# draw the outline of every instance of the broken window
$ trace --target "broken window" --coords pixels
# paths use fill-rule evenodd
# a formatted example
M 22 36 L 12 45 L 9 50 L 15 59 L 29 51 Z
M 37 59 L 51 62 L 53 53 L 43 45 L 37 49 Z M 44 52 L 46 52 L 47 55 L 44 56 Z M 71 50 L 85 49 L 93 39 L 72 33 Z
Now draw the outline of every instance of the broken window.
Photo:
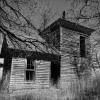
M 27 63 L 26 76 L 26 80 L 29 81 L 36 79 L 35 78 L 35 61 L 31 60 L 32 59 L 27 59 Z
M 85 53 L 85 37 L 81 36 L 80 37 L 80 55 L 81 57 L 85 57 L 86 56 Z
M 60 62 L 51 62 L 51 81 L 52 85 L 56 85 L 57 87 L 58 80 L 59 82 L 60 74 Z

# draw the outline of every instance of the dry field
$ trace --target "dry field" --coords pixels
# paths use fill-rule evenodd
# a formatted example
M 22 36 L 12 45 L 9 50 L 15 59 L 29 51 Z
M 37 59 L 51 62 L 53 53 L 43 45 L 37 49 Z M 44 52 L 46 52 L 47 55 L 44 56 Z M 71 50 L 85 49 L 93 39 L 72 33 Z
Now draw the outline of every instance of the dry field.
M 3 89 L 0 93 L 0 100 L 100 100 L 100 75 L 98 70 L 95 72 L 99 73 L 95 75 L 93 72 L 91 76 L 89 77 L 91 78 L 88 78 L 84 77 L 79 80 L 77 79 L 71 82 L 61 83 L 64 85 L 58 89 L 57 89 L 54 87 L 52 87 L 48 89 L 38 89 L 28 90 L 22 89 L 24 90 L 13 91 L 12 94 L 10 94 L 6 91 L 3 91 Z

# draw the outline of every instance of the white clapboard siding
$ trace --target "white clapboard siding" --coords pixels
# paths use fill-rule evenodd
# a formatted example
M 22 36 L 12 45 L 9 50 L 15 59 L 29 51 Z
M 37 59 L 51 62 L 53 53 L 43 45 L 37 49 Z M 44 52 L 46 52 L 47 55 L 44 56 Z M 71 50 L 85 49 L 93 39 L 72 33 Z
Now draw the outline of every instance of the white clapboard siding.
M 49 83 L 50 71 L 50 62 L 46 61 L 36 61 L 36 67 L 35 76 L 35 80 L 30 81 L 26 81 L 25 78 L 25 71 L 27 64 L 27 60 L 25 59 L 17 58 L 13 58 L 12 60 L 11 71 L 10 84 L 10 88 L 9 86 L 10 91 L 15 91 L 25 89 L 32 89 L 41 88 L 45 88 L 49 87 Z
M 61 79 L 60 77 L 61 81 L 60 79 L 62 87 L 64 87 L 62 86 L 66 83 L 67 85 L 68 83 L 74 80 L 76 80 L 76 76 L 74 72 L 74 67 L 75 66 L 71 65 L 72 60 L 73 62 L 72 56 L 69 52 L 69 55 L 67 51 L 73 48 L 73 50 L 76 49 L 78 54 L 79 52 L 79 45 L 77 45 L 78 42 L 79 44 L 79 37 L 76 33 L 74 34 L 72 31 L 64 30 L 63 28 L 62 33 L 62 35 L 61 40 L 63 44 L 61 46 L 62 53 L 61 60 Z M 71 42 L 76 44 L 74 44 L 73 43 L 73 47 L 69 48 L 70 46 L 68 48 L 68 44 Z M 66 41 L 64 44 L 63 41 Z M 67 33 L 70 33 L 70 37 L 69 34 Z M 73 40 L 74 37 L 75 40 Z M 68 85 L 65 86 L 67 87 Z M 74 36 L 75 34 L 76 36 Z M 62 84 L 63 82 L 64 84 Z M 68 34 L 68 37 L 67 35 Z
M 79 45 L 78 45 L 80 41 L 79 38 L 80 37 L 79 34 L 76 34 L 78 33 L 73 31 L 63 28 L 61 30 L 61 51 L 62 49 L 61 54 L 62 52 L 61 61 L 61 79 L 60 77 L 61 84 L 64 83 L 64 84 L 72 81 L 76 79 L 76 76 L 74 71 L 74 67 L 75 66 L 71 65 L 71 63 L 73 60 L 71 53 L 70 55 L 71 50 L 76 50 L 78 54 L 77 55 L 80 53 L 79 50 Z M 69 45 L 70 42 L 72 46 Z M 70 53 L 67 52 L 68 50 L 69 52 Z M 67 88 L 67 85 L 66 86 Z
M 12 90 L 18 89 L 24 87 L 24 83 L 23 85 L 24 81 L 25 73 L 26 59 L 22 58 L 12 58 L 11 71 L 10 84 L 10 85 L 9 89 Z
M 76 79 L 76 76 L 74 70 L 75 67 L 71 64 L 70 63 L 70 62 L 69 55 L 65 56 L 61 56 L 61 84 L 62 82 L 66 82 L 66 83 Z M 67 61 L 68 59 L 69 61 Z
M 36 75 L 36 80 L 37 84 L 41 87 L 45 87 L 43 88 L 48 87 L 49 87 L 49 83 L 50 71 L 50 62 L 46 61 L 37 61 Z
M 62 88 L 66 88 L 68 92 L 70 89 L 69 88 L 71 83 L 75 81 L 76 80 L 76 76 L 74 71 L 74 67 L 70 64 L 67 63 L 66 65 L 66 60 L 64 64 L 64 62 L 65 61 L 61 62 L 61 73 L 60 77 L 61 75 L 60 80 L 60 85 Z M 62 58 L 61 57 L 61 59 L 62 59 Z

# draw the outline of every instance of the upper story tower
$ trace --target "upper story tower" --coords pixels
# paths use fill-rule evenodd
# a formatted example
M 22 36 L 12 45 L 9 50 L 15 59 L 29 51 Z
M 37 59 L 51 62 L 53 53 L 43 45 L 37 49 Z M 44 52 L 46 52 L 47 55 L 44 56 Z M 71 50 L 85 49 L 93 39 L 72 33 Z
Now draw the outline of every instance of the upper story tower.
M 49 26 L 42 32 L 40 34 L 48 43 L 49 44 L 52 46 L 53 46 L 57 49 L 61 51 L 61 54 L 66 55 L 64 54 L 68 54 L 80 57 L 87 57 L 87 55 L 90 49 L 89 44 L 90 40 L 89 42 L 90 36 L 91 34 L 94 30 L 80 25 L 66 20 L 65 18 L 59 18 L 59 19 L 54 22 Z M 64 15 L 62 16 L 64 17 Z

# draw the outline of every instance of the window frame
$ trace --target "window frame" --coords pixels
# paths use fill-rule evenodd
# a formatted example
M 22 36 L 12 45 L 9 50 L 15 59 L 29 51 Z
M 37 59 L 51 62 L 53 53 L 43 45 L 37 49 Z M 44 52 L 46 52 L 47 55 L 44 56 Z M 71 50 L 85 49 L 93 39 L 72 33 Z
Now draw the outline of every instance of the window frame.
M 58 60 L 58 62 L 54 61 L 51 61 L 50 70 L 50 79 L 51 85 L 56 87 L 57 88 L 58 88 L 59 82 L 60 76 L 61 78 L 61 64 Z M 58 72 L 55 74 L 54 76 L 54 72 L 56 72 Z M 52 73 L 53 70 L 55 71 L 53 72 Z M 56 68 L 54 68 L 54 67 L 55 67 Z M 55 69 L 56 69 L 57 70 L 55 70 Z M 55 76 L 56 75 L 58 76 Z
M 80 57 L 86 57 L 86 40 L 85 42 L 86 38 L 85 36 L 80 36 Z
M 26 62 L 25 75 L 25 81 L 30 82 L 35 81 L 36 69 L 36 61 L 31 59 L 30 59 L 27 59 Z M 32 80 L 31 78 L 27 79 L 27 75 L 26 77 L 27 71 L 29 71 L 33 72 Z M 32 67 L 28 68 L 28 64 L 30 66 L 33 66 L 31 62 L 34 62 L 34 69 L 32 69 L 30 68 Z M 30 61 L 30 64 L 26 63 L 28 62 L 28 60 Z

